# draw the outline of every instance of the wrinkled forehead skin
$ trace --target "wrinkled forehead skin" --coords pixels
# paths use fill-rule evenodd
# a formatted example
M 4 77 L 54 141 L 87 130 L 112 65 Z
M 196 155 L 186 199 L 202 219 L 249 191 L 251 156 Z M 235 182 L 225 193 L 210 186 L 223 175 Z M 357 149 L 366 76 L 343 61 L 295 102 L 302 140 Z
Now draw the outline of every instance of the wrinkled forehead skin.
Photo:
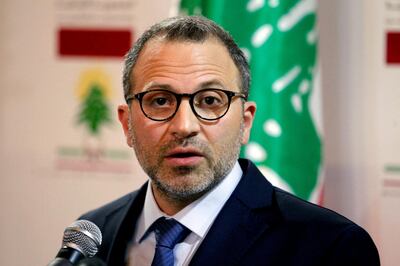
M 213 22 L 203 17 L 197 17 L 185 16 L 181 17 L 169 18 L 154 25 L 145 31 L 128 53 L 125 58 L 125 65 L 123 77 L 124 93 L 126 98 L 131 92 L 131 84 L 135 81 L 131 79 L 132 69 L 135 66 L 138 56 L 149 41 L 157 38 L 161 38 L 167 41 L 177 41 L 201 43 L 211 39 L 217 40 L 225 47 L 236 66 L 240 75 L 240 89 L 247 97 L 250 84 L 250 73 L 249 66 L 243 53 L 234 41 L 230 34 Z
M 202 42 L 184 41 L 172 41 L 159 37 L 148 41 L 141 51 L 139 55 L 130 77 L 130 81 L 132 85 L 131 93 L 135 93 L 139 92 L 152 81 L 152 77 L 160 79 L 163 78 L 167 79 L 168 77 L 178 79 L 182 79 L 184 85 L 187 78 L 186 85 L 192 81 L 203 82 L 209 82 L 213 80 L 219 83 L 226 89 L 240 92 L 241 80 L 239 71 L 229 54 L 225 46 L 217 38 L 209 38 Z

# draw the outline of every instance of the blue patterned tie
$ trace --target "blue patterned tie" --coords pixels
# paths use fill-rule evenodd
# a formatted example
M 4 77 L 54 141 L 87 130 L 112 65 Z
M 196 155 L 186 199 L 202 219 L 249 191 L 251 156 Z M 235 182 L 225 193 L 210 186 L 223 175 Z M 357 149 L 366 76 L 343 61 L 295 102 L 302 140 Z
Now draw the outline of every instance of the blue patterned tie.
M 178 243 L 183 241 L 191 231 L 185 227 L 175 220 L 173 219 L 166 219 L 165 217 L 161 217 L 153 223 L 152 227 L 155 232 L 156 240 L 156 246 L 155 253 L 151 266 L 174 266 L 174 256 L 173 252 L 174 246 Z

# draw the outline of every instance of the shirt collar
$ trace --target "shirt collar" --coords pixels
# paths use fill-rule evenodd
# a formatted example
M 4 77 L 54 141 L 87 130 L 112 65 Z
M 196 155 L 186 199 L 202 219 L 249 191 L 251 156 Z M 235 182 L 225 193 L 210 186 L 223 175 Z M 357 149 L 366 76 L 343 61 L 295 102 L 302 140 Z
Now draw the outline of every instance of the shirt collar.
M 171 217 L 178 221 L 193 232 L 195 234 L 201 238 L 204 238 L 216 217 L 236 187 L 240 180 L 243 173 L 241 168 L 238 162 L 236 162 L 233 168 L 227 176 L 215 187 L 209 192 L 190 204 L 173 216 Z M 136 237 L 136 242 L 143 238 L 145 233 L 148 229 L 161 216 L 170 217 L 160 210 L 155 200 L 151 188 L 151 180 L 147 187 L 146 195 L 142 215 L 143 219 L 139 219 Z

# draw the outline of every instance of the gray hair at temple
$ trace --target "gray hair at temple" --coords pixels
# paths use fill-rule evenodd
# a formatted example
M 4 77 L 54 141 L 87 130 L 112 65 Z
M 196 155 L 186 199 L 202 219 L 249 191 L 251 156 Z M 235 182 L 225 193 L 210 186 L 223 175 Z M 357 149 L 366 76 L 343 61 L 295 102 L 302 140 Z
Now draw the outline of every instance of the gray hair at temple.
M 123 74 L 123 81 L 124 95 L 125 99 L 131 92 L 134 80 L 131 80 L 132 71 L 137 61 L 140 52 L 148 41 L 157 37 L 163 37 L 167 41 L 178 41 L 203 42 L 210 38 L 214 38 L 220 41 L 227 49 L 239 72 L 241 79 L 240 90 L 247 97 L 249 92 L 250 80 L 250 72 L 248 63 L 242 51 L 235 42 L 229 33 L 210 20 L 203 17 L 195 16 L 180 16 L 166 19 L 154 25 L 144 32 L 134 45 L 128 52 L 125 57 L 125 62 Z

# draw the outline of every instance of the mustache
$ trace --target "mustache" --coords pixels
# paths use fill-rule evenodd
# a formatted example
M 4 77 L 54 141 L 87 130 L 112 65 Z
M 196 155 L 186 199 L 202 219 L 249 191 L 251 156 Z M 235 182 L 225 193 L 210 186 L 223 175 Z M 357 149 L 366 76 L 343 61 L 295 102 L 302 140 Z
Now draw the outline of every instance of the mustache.
M 163 157 L 171 150 L 178 148 L 186 148 L 188 147 L 193 148 L 201 152 L 205 157 L 210 158 L 212 152 L 208 144 L 194 137 L 189 137 L 191 138 L 186 138 L 174 139 L 165 144 L 160 147 L 160 155 Z

